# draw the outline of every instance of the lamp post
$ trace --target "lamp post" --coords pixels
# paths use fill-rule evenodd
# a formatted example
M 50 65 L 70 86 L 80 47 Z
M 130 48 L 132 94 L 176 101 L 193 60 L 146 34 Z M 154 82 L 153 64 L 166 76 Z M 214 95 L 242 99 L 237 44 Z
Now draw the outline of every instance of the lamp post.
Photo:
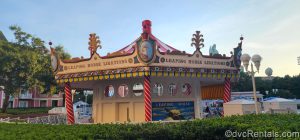
M 279 89 L 272 89 L 273 93 L 276 94 L 277 94 L 278 90 Z
M 85 101 L 87 104 L 87 97 L 88 95 L 92 95 L 93 93 L 93 91 L 89 90 L 84 90 Z M 87 113 L 88 111 L 86 106 L 85 104 L 84 112 Z
M 265 91 L 266 95 L 268 95 L 269 91 L 267 91 L 269 90 Z
M 258 108 L 257 102 L 256 89 L 255 80 L 254 76 L 256 72 L 258 73 L 259 71 L 260 63 L 262 59 L 260 55 L 256 55 L 258 54 L 252 56 L 252 60 L 249 54 L 243 54 L 241 57 L 241 61 L 242 61 L 247 74 L 250 75 L 251 75 L 252 79 L 253 90 L 253 94 L 255 105 L 255 110 L 257 115 L 259 113 Z M 251 69 L 249 72 L 248 69 L 249 64 L 250 58 L 252 62 L 251 63 Z M 256 68 L 256 71 L 254 71 L 253 66 L 253 62 Z
M 72 102 L 74 102 L 74 96 L 76 93 L 76 89 L 72 89 L 71 91 L 72 95 Z
M 87 103 L 87 99 L 88 93 L 90 91 L 84 90 L 85 102 L 86 103 Z M 87 111 L 86 106 L 85 104 L 84 106 L 84 113 L 86 114 Z

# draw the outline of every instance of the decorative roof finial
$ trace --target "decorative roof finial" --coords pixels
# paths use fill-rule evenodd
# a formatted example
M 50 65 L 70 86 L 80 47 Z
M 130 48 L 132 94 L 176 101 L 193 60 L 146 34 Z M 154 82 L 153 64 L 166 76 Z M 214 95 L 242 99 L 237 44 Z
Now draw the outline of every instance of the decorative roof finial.
M 195 35 L 194 33 L 193 36 L 191 46 L 195 46 L 196 48 L 196 50 L 200 51 L 200 49 L 204 47 L 203 41 L 204 42 L 203 36 L 200 31 L 196 31 Z
M 152 25 L 150 20 L 144 20 L 142 23 L 143 33 L 146 33 L 151 34 L 151 25 Z
M 95 33 L 93 33 L 91 34 L 90 35 L 89 41 L 90 39 L 89 44 L 89 48 L 88 49 L 90 50 L 91 56 L 95 53 L 96 53 L 96 52 L 99 46 L 100 49 L 103 47 L 99 44 L 101 44 L 101 40 L 100 42 L 98 35 L 97 37 Z
M 240 41 L 238 44 L 238 46 L 242 46 L 242 42 L 244 38 L 241 34 Z
M 52 42 L 50 40 L 49 43 L 48 43 L 50 47 L 50 53 L 51 55 L 55 55 L 56 53 L 55 49 L 53 48 L 52 47 Z

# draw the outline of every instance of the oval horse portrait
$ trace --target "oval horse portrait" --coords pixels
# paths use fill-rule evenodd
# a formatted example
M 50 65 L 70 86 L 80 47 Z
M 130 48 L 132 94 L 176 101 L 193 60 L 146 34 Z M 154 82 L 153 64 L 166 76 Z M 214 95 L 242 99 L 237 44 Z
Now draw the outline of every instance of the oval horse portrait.
M 146 63 L 150 62 L 153 58 L 154 54 L 154 46 L 153 48 L 154 44 L 153 43 L 147 40 L 148 41 L 145 41 L 141 42 L 141 43 L 138 47 L 138 51 L 140 59 L 144 62 Z

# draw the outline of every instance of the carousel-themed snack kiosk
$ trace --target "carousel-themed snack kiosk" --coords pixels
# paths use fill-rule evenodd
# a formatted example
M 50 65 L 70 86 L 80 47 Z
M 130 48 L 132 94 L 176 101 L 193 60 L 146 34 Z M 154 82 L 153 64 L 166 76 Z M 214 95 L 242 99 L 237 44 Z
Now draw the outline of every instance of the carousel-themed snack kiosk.
M 230 98 L 230 83 L 237 81 L 239 74 L 240 61 L 242 42 L 243 38 L 241 37 L 237 47 L 234 50 L 229 57 L 216 53 L 208 55 L 203 55 L 200 49 L 203 47 L 203 35 L 198 31 L 193 35 L 191 46 L 195 46 L 195 51 L 191 54 L 179 50 L 164 43 L 154 36 L 151 31 L 151 21 L 147 20 L 142 22 L 143 33 L 137 39 L 127 46 L 115 52 L 109 53 L 105 56 L 101 56 L 97 53 L 97 49 L 101 48 L 99 38 L 94 34 L 90 34 L 89 43 L 90 58 L 74 58 L 70 60 L 60 60 L 54 50 L 55 49 L 51 49 L 51 61 L 57 83 L 64 87 L 66 96 L 67 119 L 69 124 L 74 124 L 74 117 L 72 103 L 71 90 L 76 88 L 93 90 L 93 112 L 92 116 L 94 123 L 127 122 L 170 121 L 173 120 L 186 120 L 200 118 L 202 113 L 201 104 L 201 100 L 208 99 L 223 99 L 226 103 Z

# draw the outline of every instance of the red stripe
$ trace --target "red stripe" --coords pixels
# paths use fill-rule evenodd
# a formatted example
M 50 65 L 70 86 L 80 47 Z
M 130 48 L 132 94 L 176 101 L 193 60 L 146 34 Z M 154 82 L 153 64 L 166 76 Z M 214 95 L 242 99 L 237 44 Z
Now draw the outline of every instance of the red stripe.
M 68 124 L 74 124 L 74 117 L 73 106 L 72 102 L 71 87 L 69 82 L 67 83 L 65 83 L 65 92 L 66 98 L 65 102 L 66 100 L 66 104 L 67 116 Z
M 228 78 L 225 78 L 224 85 L 224 92 L 223 103 L 229 102 L 231 99 L 231 87 L 230 78 L 226 77 Z M 223 117 L 224 115 L 224 110 L 222 113 Z
M 151 99 L 150 83 L 150 76 L 146 76 L 145 74 L 144 79 L 144 92 L 145 96 L 144 94 L 145 110 L 145 121 L 147 122 L 152 120 L 151 115 L 152 109 L 151 102 L 152 104 Z
M 223 96 L 224 103 L 231 101 L 230 100 L 230 87 L 231 89 L 230 84 L 230 79 L 229 78 L 225 78 L 224 85 L 224 98 Z

